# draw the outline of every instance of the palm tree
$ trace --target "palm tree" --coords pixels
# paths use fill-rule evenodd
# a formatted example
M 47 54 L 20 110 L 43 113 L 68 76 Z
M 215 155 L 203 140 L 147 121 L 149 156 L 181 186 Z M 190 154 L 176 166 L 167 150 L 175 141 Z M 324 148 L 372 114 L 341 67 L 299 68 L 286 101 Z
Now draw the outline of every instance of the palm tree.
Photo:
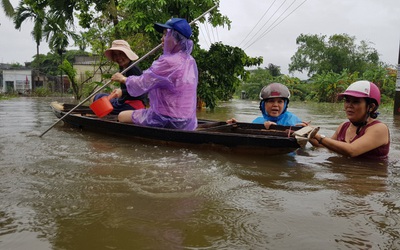
M 75 34 L 68 30 L 68 26 L 71 22 L 70 20 L 66 20 L 64 13 L 61 11 L 50 11 L 46 14 L 45 10 L 49 8 L 47 1 L 21 1 L 14 15 L 14 23 L 16 29 L 20 29 L 23 22 L 29 19 L 33 20 L 34 26 L 31 33 L 37 47 L 37 59 L 39 56 L 39 50 L 40 44 L 44 36 L 49 44 L 50 49 L 56 52 L 59 50 L 64 50 L 69 44 L 68 37 L 75 38 Z
M 25 20 L 29 19 L 33 20 L 34 24 L 34 27 L 31 33 L 36 43 L 36 50 L 37 58 L 39 55 L 39 47 L 42 40 L 43 34 L 43 26 L 45 22 L 45 14 L 44 9 L 42 6 L 38 6 L 38 4 L 32 3 L 28 6 L 25 2 L 21 1 L 15 12 L 14 19 L 15 28 L 20 29 L 22 25 L 22 24 Z
M 12 5 L 9 0 L 1 0 L 1 4 L 6 16 L 10 18 L 12 18 L 14 14 L 14 9 Z
M 78 39 L 75 33 L 69 29 L 69 22 L 67 22 L 63 15 L 57 13 L 47 14 L 43 29 L 43 33 L 46 39 L 49 44 L 50 49 L 56 52 L 60 50 L 64 50 L 69 44 L 69 36 L 74 40 Z

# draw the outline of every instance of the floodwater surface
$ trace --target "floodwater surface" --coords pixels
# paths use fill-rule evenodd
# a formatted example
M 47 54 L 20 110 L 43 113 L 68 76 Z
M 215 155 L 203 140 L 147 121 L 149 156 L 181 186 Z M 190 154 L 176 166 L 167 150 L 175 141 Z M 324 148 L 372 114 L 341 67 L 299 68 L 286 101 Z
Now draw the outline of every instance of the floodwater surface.
M 267 156 L 231 155 L 203 149 L 169 147 L 164 145 L 148 144 L 130 139 L 88 132 L 59 123 L 42 137 L 38 137 L 57 120 L 49 108 L 50 98 L 17 98 L 0 102 L 0 250 L 49 249 L 242 249 L 400 249 L 400 118 L 393 117 L 392 112 L 383 110 L 379 118 L 389 126 L 391 133 L 391 149 L 388 161 L 376 162 L 349 159 L 323 149 L 314 149 L 309 143 L 305 148 L 286 155 Z M 345 118 L 342 105 L 291 103 L 289 109 L 304 120 L 321 127 L 320 132 L 330 136 Z M 232 117 L 249 122 L 259 115 L 258 102 L 234 100 L 223 104 L 214 111 L 199 111 L 198 118 L 225 120 Z

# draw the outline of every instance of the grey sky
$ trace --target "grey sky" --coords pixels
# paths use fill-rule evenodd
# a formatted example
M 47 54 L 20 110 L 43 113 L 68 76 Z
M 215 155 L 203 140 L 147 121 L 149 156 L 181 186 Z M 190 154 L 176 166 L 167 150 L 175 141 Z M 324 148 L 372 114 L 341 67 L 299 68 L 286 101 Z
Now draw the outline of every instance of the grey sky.
M 273 0 L 266 1 L 258 0 L 221 0 L 220 11 L 231 19 L 232 23 L 231 30 L 221 28 L 213 29 L 208 26 L 200 25 L 200 41 L 203 48 L 207 48 L 210 42 L 221 41 L 226 44 L 241 47 L 250 56 L 262 56 L 264 60 L 263 68 L 270 63 L 280 66 L 283 73 L 287 74 L 287 68 L 291 58 L 297 49 L 295 40 L 301 33 L 306 34 L 331 35 L 345 33 L 356 37 L 358 44 L 362 39 L 371 42 L 373 47 L 377 49 L 383 62 L 393 65 L 397 64 L 399 51 L 400 33 L 400 0 L 394 0 L 276 0 L 272 6 Z M 10 63 L 30 61 L 36 52 L 36 46 L 30 33 L 32 27 L 32 23 L 24 23 L 20 32 L 15 30 L 11 20 L 7 19 L 1 9 L 0 14 L 0 63 Z M 41 54 L 49 51 L 47 44 L 43 42 L 40 48 Z M 275 24 L 274 21 L 286 8 L 288 9 Z M 19 0 L 10 0 L 15 7 Z M 270 31 L 260 38 L 261 34 L 268 30 L 268 26 Z M 283 21 L 275 27 L 274 26 L 285 17 Z M 241 43 L 248 34 L 248 39 Z M 271 6 L 270 10 L 266 14 L 266 10 Z M 299 9 L 294 9 L 302 3 Z M 154 20 L 162 22 L 166 20 Z M 277 10 L 281 4 L 281 9 Z M 260 18 L 265 14 L 264 18 Z M 249 33 L 254 28 L 253 32 Z

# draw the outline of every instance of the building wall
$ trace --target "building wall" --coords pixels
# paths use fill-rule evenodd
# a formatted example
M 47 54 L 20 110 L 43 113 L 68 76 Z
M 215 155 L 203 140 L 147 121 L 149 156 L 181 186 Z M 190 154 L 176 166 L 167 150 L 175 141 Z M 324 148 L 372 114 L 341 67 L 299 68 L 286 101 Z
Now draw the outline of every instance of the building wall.
M 98 65 L 88 65 L 78 64 L 74 64 L 73 66 L 77 73 L 76 78 L 78 82 L 82 82 L 86 81 L 88 77 L 92 76 L 95 71 L 98 67 Z M 101 80 L 101 75 L 98 71 L 90 81 L 90 82 L 97 81 L 97 82 Z M 89 72 L 88 73 L 88 74 L 85 73 Z
M 0 87 L 0 91 L 4 93 L 7 92 L 16 92 L 24 94 L 25 93 L 30 93 L 32 90 L 32 71 L 29 69 L 7 69 L 3 70 L 3 80 Z
M 99 69 L 99 62 L 100 58 L 97 56 L 77 56 L 74 58 L 74 62 L 73 67 L 76 71 L 77 72 L 76 79 L 79 82 L 97 82 L 101 81 L 101 71 L 97 69 Z M 92 78 L 88 80 L 91 76 Z

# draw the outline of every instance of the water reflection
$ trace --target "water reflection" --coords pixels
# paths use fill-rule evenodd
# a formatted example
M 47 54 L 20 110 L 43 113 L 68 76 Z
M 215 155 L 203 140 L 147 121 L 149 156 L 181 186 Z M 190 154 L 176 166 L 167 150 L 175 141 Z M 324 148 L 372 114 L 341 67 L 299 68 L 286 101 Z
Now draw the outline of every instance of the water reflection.
M 270 249 L 346 249 L 399 249 L 400 201 L 399 120 L 383 112 L 381 116 L 390 128 L 392 141 L 388 162 L 364 162 L 339 156 L 326 150 L 307 147 L 290 154 L 275 156 L 255 156 L 235 155 L 201 149 L 171 147 L 129 139 L 101 135 L 58 124 L 41 139 L 37 136 L 56 121 L 48 105 L 52 100 L 20 98 L 0 102 L 0 191 L 0 249 Z M 319 126 L 329 136 L 344 118 L 339 106 L 296 103 L 291 103 L 291 111 Z M 215 111 L 204 110 L 197 113 L 200 118 L 223 120 L 234 116 L 242 121 L 251 121 L 258 113 L 258 103 L 236 100 L 224 104 Z

